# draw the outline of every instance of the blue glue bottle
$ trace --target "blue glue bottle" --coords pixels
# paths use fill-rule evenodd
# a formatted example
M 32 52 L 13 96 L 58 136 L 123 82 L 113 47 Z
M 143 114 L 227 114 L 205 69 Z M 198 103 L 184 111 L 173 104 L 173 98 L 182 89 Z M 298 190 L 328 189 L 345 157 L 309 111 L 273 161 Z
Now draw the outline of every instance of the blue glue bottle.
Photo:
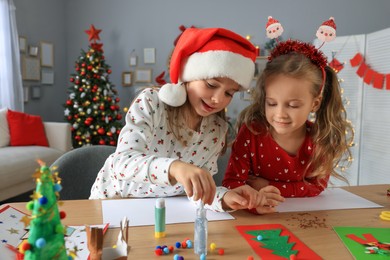
M 203 202 L 200 202 L 200 205 L 196 212 L 196 216 L 194 230 L 194 250 L 195 254 L 202 255 L 207 255 L 207 247 L 208 225 L 208 221 L 206 215 L 206 210 L 204 206 Z

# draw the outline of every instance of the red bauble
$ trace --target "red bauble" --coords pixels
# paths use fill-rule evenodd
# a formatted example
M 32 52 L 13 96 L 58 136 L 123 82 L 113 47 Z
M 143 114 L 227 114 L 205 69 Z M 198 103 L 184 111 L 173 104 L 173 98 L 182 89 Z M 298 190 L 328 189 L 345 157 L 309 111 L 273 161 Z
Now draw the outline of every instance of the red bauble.
M 79 89 L 80 92 L 83 92 L 84 90 L 81 86 Z
M 72 105 L 73 104 L 72 100 L 67 100 L 66 103 L 66 105 Z
M 112 136 L 112 133 L 111 132 L 107 132 L 107 136 Z
M 96 131 L 101 135 L 104 135 L 106 133 L 104 129 L 105 128 L 100 128 Z
M 95 103 L 98 99 L 97 97 L 93 97 L 92 99 Z M 92 92 L 94 92 L 93 89 Z M 95 90 L 95 92 L 96 92 L 96 91 Z
M 112 101 L 112 98 L 111 97 L 107 97 L 107 101 L 110 102 Z
M 69 122 L 72 118 L 72 116 L 70 114 L 67 118 L 68 121 L 69 119 Z
M 86 74 L 85 71 L 83 71 L 79 74 L 82 76 L 84 76 Z
M 99 142 L 100 145 L 105 145 L 105 142 L 102 138 Z
M 74 82 L 74 78 L 72 78 L 74 77 L 70 78 L 70 82 Z
M 108 74 L 111 74 L 112 72 L 109 68 L 107 71 Z
M 93 67 L 90 65 L 86 68 L 89 70 L 92 70 Z
M 122 115 L 121 114 L 117 114 L 116 118 L 117 120 L 121 120 L 122 119 Z
M 78 114 L 75 114 L 74 117 L 75 118 L 77 119 L 79 116 Z
M 117 143 L 113 140 L 111 140 L 110 143 L 110 145 L 115 146 L 116 144 Z
M 112 121 L 112 117 L 110 115 L 108 118 L 109 121 Z
M 87 65 L 84 63 L 82 63 L 81 66 L 84 67 Z
M 120 98 L 117 97 L 115 100 L 116 103 L 119 103 L 120 99 Z
M 81 136 L 77 135 L 74 137 L 75 140 L 80 141 L 81 140 Z
M 85 125 L 90 126 L 92 122 L 91 120 L 86 119 L 84 122 Z
M 76 80 L 75 83 L 77 85 L 81 82 L 78 80 Z
M 115 105 L 111 105 L 110 108 L 113 112 L 114 111 L 116 110 L 116 106 Z
M 120 132 L 119 128 L 116 132 L 117 136 L 118 134 L 119 136 Z
M 21 248 L 23 251 L 27 251 L 31 249 L 31 244 L 27 242 L 27 239 L 26 242 L 25 242 L 21 244 Z
M 99 106 L 100 111 L 101 110 L 105 110 L 105 106 L 104 105 L 100 105 L 102 106 Z

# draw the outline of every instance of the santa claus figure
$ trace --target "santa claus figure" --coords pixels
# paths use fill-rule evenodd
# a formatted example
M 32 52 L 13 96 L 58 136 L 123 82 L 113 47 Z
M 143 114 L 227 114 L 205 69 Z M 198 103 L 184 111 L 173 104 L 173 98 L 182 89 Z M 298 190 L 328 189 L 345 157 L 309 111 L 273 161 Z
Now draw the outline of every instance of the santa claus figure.
M 266 25 L 266 34 L 268 38 L 273 39 L 278 38 L 282 34 L 284 30 L 282 26 L 279 22 L 279 21 L 275 19 L 271 16 L 269 16 L 268 19 L 268 21 Z
M 330 17 L 329 20 L 326 21 L 322 23 L 322 24 L 317 31 L 316 35 L 319 40 L 323 42 L 329 42 L 334 40 L 336 36 L 336 25 L 333 17 Z

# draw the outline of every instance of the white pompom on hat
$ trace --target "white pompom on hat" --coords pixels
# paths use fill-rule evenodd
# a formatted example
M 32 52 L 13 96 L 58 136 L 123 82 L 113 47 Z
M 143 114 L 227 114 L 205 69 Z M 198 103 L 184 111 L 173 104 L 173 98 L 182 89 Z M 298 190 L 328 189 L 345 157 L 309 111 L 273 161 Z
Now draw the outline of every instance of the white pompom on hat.
M 181 106 L 186 102 L 187 94 L 183 82 L 187 82 L 197 80 L 202 80 L 220 77 L 230 78 L 239 84 L 242 89 L 248 89 L 253 78 L 255 68 L 256 52 L 256 48 L 248 40 L 233 32 L 223 28 L 188 28 L 181 35 L 172 54 L 170 62 L 170 73 L 171 83 L 163 85 L 159 91 L 159 98 L 165 103 L 171 106 Z

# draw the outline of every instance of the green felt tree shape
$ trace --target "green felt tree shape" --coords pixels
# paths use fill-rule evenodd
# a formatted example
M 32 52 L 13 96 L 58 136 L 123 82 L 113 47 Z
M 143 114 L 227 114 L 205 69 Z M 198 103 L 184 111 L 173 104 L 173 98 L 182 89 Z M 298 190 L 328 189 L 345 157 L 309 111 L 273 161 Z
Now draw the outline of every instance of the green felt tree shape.
M 96 29 L 92 24 L 89 30 L 85 30 L 89 37 L 90 45 L 88 51 L 81 50 L 81 54 L 75 63 L 75 67 L 76 73 L 71 74 L 70 81 L 73 84 L 68 88 L 69 97 L 64 105 L 65 109 L 64 114 L 65 118 L 72 126 L 72 141 L 74 149 L 85 145 L 110 145 L 115 146 L 121 129 L 123 125 L 121 121 L 122 117 L 118 103 L 121 100 L 117 96 L 117 92 L 114 86 L 109 79 L 111 72 L 110 66 L 106 64 L 101 43 L 97 43 L 96 40 L 100 40 L 99 35 L 101 31 Z
M 258 241 L 261 247 L 272 250 L 273 254 L 289 259 L 290 255 L 295 255 L 299 252 L 296 250 L 291 250 L 295 243 L 288 243 L 289 236 L 280 236 L 282 229 L 273 229 L 271 230 L 260 230 L 248 231 L 247 234 L 254 236 L 253 240 Z M 258 239 L 259 235 L 261 236 L 261 240 Z
M 42 162 L 40 162 L 41 166 L 40 169 L 35 172 L 34 177 L 36 181 L 36 189 L 32 196 L 33 200 L 28 203 L 27 207 L 31 212 L 30 230 L 28 240 L 21 245 L 22 251 L 26 260 L 41 260 L 52 259 L 67 260 L 69 259 L 66 252 L 65 241 L 64 237 L 65 229 L 60 220 L 60 219 L 65 217 L 65 213 L 58 210 L 57 199 L 61 190 L 60 179 L 57 175 L 57 173 L 53 174 L 47 166 Z

